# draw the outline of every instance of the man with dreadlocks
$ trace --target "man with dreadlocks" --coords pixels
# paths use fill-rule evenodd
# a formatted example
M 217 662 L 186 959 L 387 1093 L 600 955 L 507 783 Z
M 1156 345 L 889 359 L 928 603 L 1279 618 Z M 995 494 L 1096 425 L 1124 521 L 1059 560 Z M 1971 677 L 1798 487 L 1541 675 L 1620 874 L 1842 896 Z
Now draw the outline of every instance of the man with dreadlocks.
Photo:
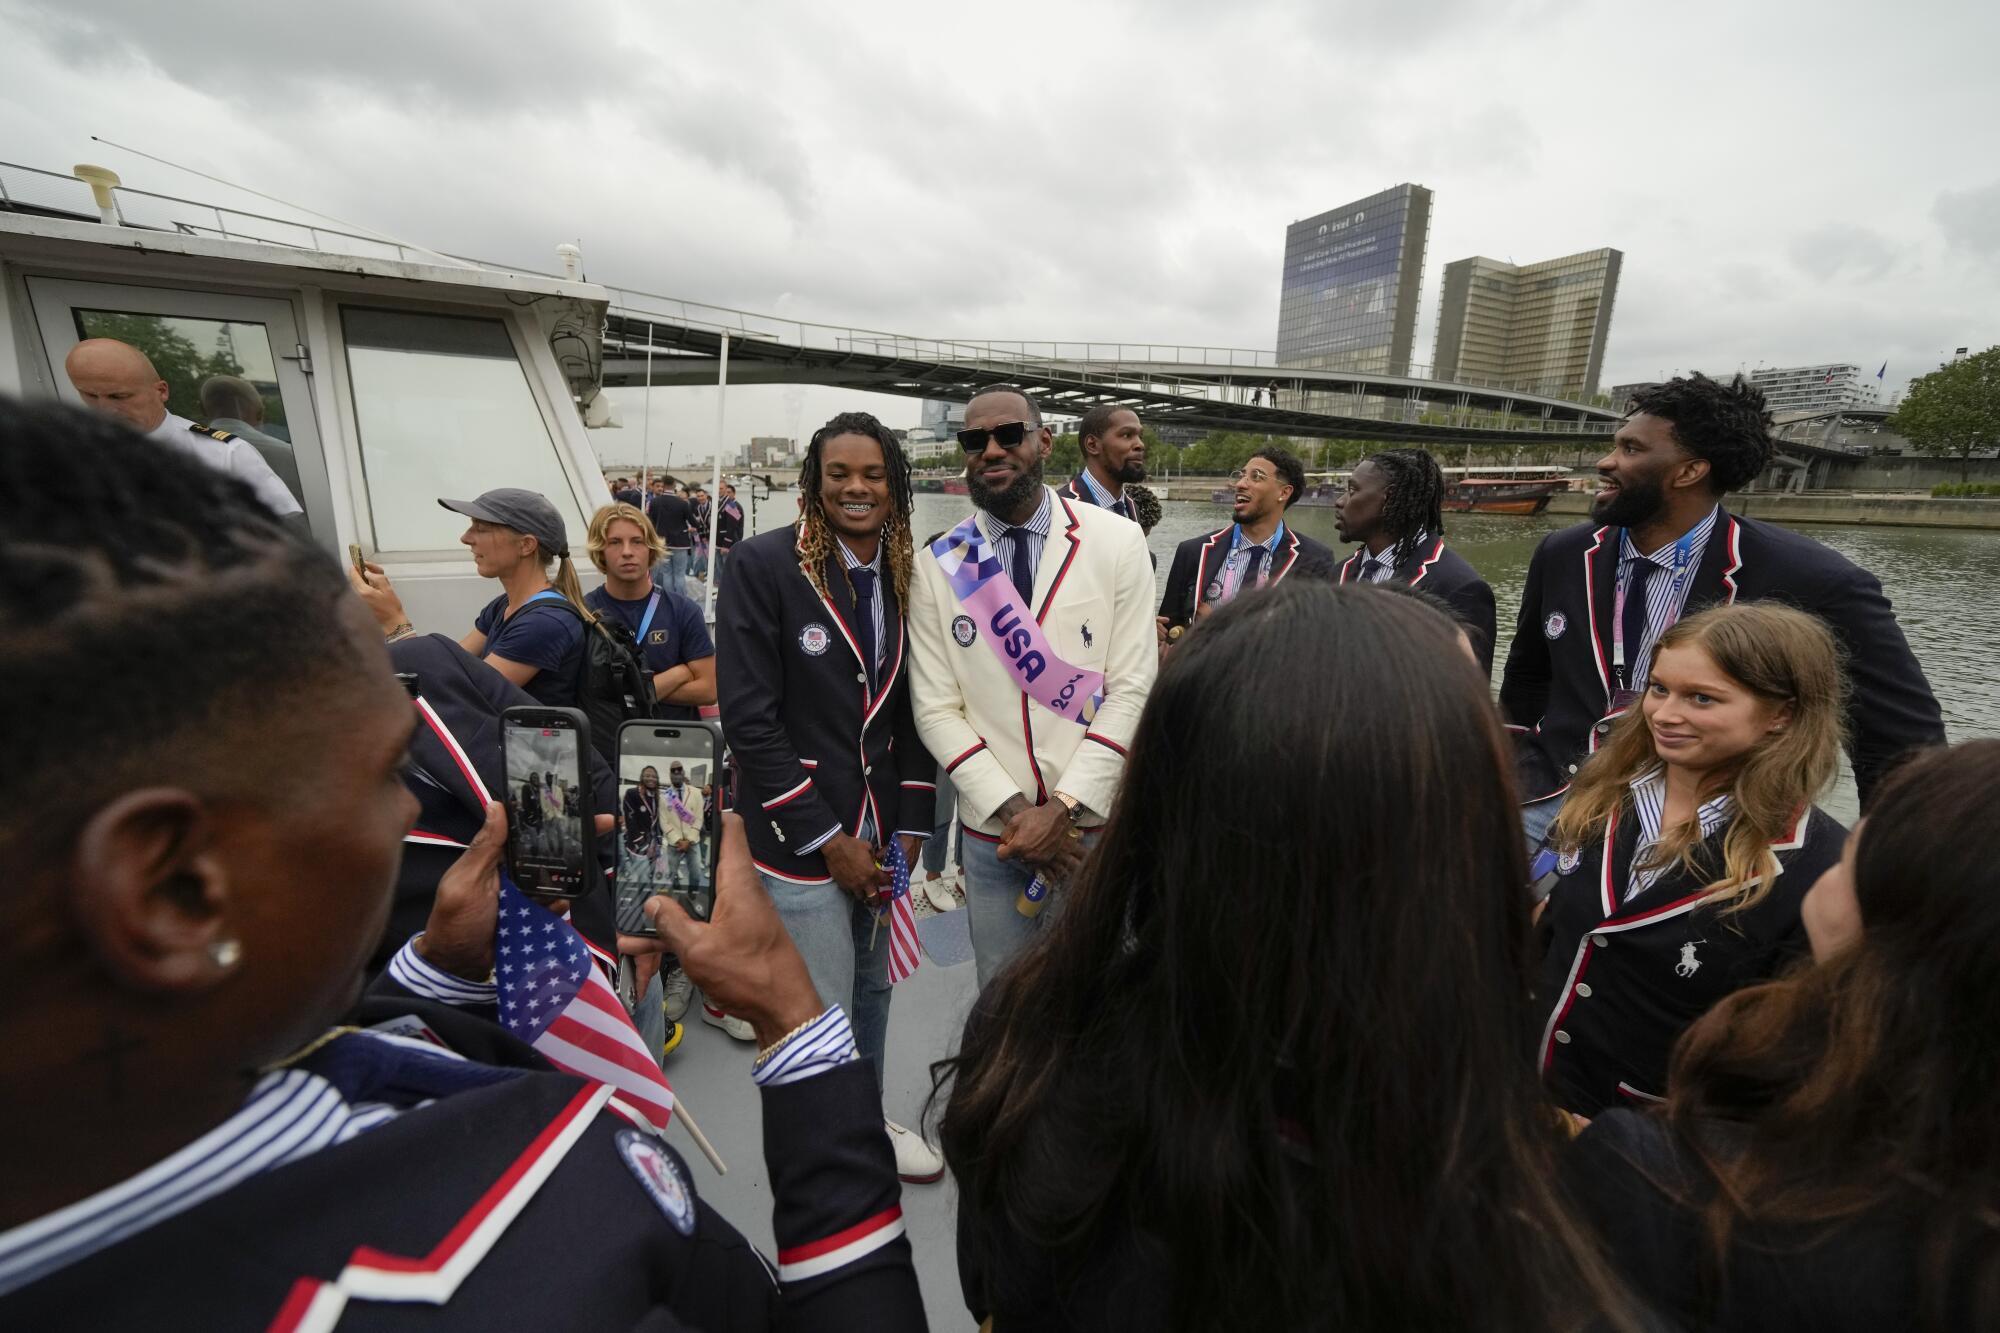
M 1727 386 L 1698 373 L 1641 391 L 1597 468 L 1600 484 L 1588 522 L 1548 534 L 1532 557 L 1500 691 L 1502 710 L 1519 731 L 1517 752 L 1524 827 L 1531 849 L 1540 845 L 1579 767 L 1611 729 L 1611 722 L 1645 692 L 1655 643 L 1679 618 L 1709 605 L 1776 597 L 1823 618 L 1842 643 L 1852 688 L 1848 708 L 1849 742 L 1855 778 L 1864 809 L 1875 783 L 1909 750 L 1945 742 L 1939 706 L 1876 578 L 1826 546 L 1782 527 L 1729 514 L 1719 501 L 1761 474 L 1773 450 L 1763 393 L 1738 375 Z
M 1335 524 L 1341 540 L 1361 545 L 1340 567 L 1338 582 L 1400 583 L 1415 587 L 1448 603 L 1457 619 L 1466 627 L 1484 669 L 1490 674 L 1495 648 L 1496 617 L 1494 592 L 1476 570 L 1444 542 L 1442 510 L 1446 482 L 1434 457 L 1421 449 L 1399 449 L 1375 453 L 1354 466 L 1344 491 L 1335 500 Z
M 909 463 L 891 432 L 869 413 L 837 415 L 812 436 L 801 471 L 799 522 L 740 542 L 731 556 L 731 578 L 720 587 L 716 630 L 720 715 L 736 761 L 736 800 L 763 880 L 820 993 L 851 1013 L 856 1044 L 882 1090 L 890 1000 L 888 927 L 876 924 L 877 896 L 890 881 L 886 840 L 897 837 L 911 866 L 930 831 L 936 771 L 912 720 L 904 631 L 912 576 L 911 489 Z M 886 1120 L 902 1179 L 922 1182 L 940 1179 L 944 1162 L 917 1134 Z
M 963 827 L 967 922 L 982 987 L 1055 913 L 1042 911 L 1049 889 L 1068 875 L 1112 807 L 1123 773 L 1125 752 L 1159 665 L 1150 613 L 1154 580 L 1146 540 L 1136 523 L 1058 493 L 1043 483 L 1052 437 L 1032 399 L 1014 386 L 993 386 L 974 394 L 959 435 L 974 512 L 918 553 L 909 615 L 916 711 L 924 742 L 951 775 Z

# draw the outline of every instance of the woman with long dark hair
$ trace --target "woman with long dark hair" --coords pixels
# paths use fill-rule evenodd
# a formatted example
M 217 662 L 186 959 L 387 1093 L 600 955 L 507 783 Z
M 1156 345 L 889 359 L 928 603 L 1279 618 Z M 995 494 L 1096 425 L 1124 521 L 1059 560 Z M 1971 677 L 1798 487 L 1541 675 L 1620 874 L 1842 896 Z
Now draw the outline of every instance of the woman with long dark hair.
M 1592 1117 L 1605 1107 L 1658 1101 L 1672 1044 L 1691 1021 L 1736 989 L 1773 978 L 1807 952 L 1799 902 L 1820 872 L 1837 860 L 1846 829 L 1812 803 L 1837 773 L 1845 698 L 1837 645 L 1823 621 L 1777 602 L 1717 606 L 1678 622 L 1661 635 L 1642 700 L 1609 726 L 1602 746 L 1580 773 L 1550 834 L 1560 856 L 1545 921 L 1548 943 L 1539 976 L 1536 1060 L 1559 1103 L 1577 1116 Z
M 1640 1292 L 1691 1327 L 1710 1329 L 1991 1329 L 2000 1326 L 2000 833 L 1991 802 L 2000 785 L 2000 740 L 1978 740 L 1916 758 L 1884 782 L 1838 864 L 1813 886 L 1802 909 L 1817 965 L 1781 981 L 1737 992 L 1693 1025 L 1676 1048 L 1664 1116 L 1609 1112 L 1584 1132 L 1568 1159 L 1578 1194 Z
M 960 1188 L 960 1274 L 970 1311 L 1000 1327 L 1558 1329 L 1582 1324 L 1612 1302 L 1605 1279 L 1551 1192 L 1555 1125 L 1521 1049 L 1528 1023 L 1529 921 L 1507 745 L 1481 679 L 1444 616 L 1407 599 L 1292 580 L 1220 607 L 1171 654 L 1146 707 L 1104 840 L 1079 874 L 1062 928 L 1044 933 L 985 989 L 956 1057 L 938 1066 L 942 1145 Z

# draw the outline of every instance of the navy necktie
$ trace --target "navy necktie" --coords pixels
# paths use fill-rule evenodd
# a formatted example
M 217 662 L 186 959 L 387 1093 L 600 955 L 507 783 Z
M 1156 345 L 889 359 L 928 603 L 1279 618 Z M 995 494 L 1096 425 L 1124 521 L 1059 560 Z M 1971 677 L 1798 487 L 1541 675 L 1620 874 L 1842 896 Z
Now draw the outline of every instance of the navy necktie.
M 855 594 L 856 631 L 866 672 L 872 687 L 877 667 L 876 658 L 877 650 L 873 606 L 876 590 L 877 572 L 871 569 L 855 568 L 848 571 Z
M 1384 566 L 1384 562 L 1372 555 L 1364 558 L 1360 570 L 1359 579 L 1363 582 L 1375 582 L 1375 576 Z
M 1256 588 L 1259 573 L 1264 559 L 1269 553 L 1266 547 L 1254 544 L 1246 553 L 1246 565 L 1238 587 L 1240 592 Z
M 1031 532 L 1027 527 L 1017 526 L 1009 529 L 1012 539 L 1010 570 L 1011 579 L 1024 604 L 1032 614 L 1032 594 L 1034 578 L 1029 541 Z
M 1650 559 L 1637 559 L 1630 563 L 1622 626 L 1624 666 L 1623 682 L 1625 688 L 1636 689 L 1641 678 L 1637 666 L 1643 637 L 1648 620 L 1646 589 L 1649 578 L 1658 568 Z

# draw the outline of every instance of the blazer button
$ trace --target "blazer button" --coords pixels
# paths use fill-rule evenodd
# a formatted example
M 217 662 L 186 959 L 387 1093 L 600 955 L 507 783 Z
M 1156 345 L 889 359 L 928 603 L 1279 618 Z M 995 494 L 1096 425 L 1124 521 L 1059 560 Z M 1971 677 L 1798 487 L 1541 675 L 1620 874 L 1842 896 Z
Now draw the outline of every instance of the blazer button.
M 1567 1031 L 1558 1029 L 1554 1034 L 1554 1039 L 1557 1043 L 1565 1045 L 1570 1044 L 1571 1038 Z
M 1575 988 L 1575 993 L 1578 997 L 1585 998 L 1589 998 L 1593 993 L 1591 986 L 1587 983 L 1579 983 Z
M 872 765 L 864 766 L 864 776 L 872 776 Z
M 1611 728 L 1610 722 L 1606 721 L 1599 721 L 1594 727 L 1594 731 L 1599 735 L 1603 735 L 1607 734 Z
M 1594 946 L 1600 949 L 1608 947 L 1610 941 L 1607 936 L 1599 935 L 1592 935 L 1589 938 Z
M 1572 775 L 1576 774 L 1578 770 L 1578 764 L 1572 763 L 1567 766 L 1568 773 Z
M 866 685 L 867 679 L 865 673 L 857 673 L 856 682 L 858 683 Z

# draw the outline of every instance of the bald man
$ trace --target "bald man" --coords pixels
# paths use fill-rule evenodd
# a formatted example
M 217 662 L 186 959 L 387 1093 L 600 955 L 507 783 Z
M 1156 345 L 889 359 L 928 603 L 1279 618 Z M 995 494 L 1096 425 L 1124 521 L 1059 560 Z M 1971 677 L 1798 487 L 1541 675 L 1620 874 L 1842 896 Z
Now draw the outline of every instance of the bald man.
M 205 378 L 198 391 L 198 400 L 210 432 L 220 430 L 234 435 L 250 444 L 296 498 L 302 496 L 293 448 L 289 441 L 266 429 L 263 398 L 256 386 L 242 377 L 223 374 Z
M 65 371 L 85 406 L 121 421 L 151 439 L 244 481 L 267 507 L 280 517 L 296 516 L 303 523 L 302 506 L 252 445 L 226 431 L 215 431 L 168 411 L 169 387 L 142 350 L 117 340 L 99 338 L 80 341 L 65 358 Z

